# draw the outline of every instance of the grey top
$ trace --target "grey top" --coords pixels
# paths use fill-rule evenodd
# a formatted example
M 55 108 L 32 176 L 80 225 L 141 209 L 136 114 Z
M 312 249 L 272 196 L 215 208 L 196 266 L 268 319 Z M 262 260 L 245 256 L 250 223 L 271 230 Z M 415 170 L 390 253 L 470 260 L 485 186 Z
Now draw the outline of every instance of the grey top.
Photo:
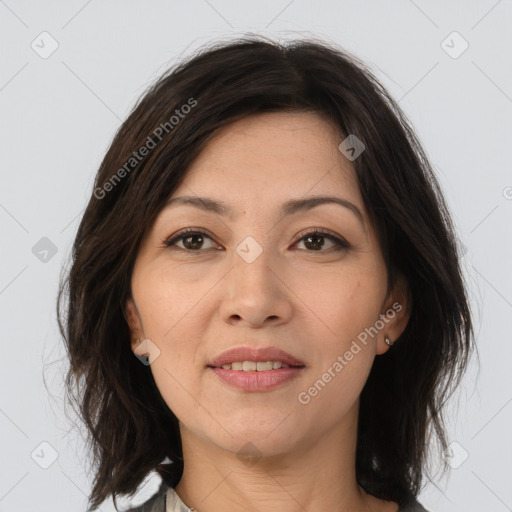
M 195 510 L 185 505 L 173 488 L 168 486 L 163 481 L 158 491 L 148 500 L 140 506 L 128 510 L 125 512 L 190 512 Z M 410 505 L 400 508 L 398 512 L 429 512 L 413 497 Z

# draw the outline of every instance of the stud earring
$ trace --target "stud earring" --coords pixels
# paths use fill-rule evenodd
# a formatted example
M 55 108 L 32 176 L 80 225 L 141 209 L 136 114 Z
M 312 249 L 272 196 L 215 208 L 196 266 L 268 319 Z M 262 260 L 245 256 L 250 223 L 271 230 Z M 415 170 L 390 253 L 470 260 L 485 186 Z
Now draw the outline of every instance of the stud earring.
M 389 346 L 391 347 L 392 346 L 394 342 L 391 342 L 391 341 L 386 335 L 385 339 L 385 343 Z

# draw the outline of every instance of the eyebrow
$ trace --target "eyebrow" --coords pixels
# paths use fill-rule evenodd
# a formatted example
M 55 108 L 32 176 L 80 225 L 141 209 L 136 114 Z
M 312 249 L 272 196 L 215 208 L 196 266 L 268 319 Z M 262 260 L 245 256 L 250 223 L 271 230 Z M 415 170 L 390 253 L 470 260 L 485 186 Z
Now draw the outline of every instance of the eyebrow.
M 324 204 L 337 204 L 351 211 L 357 218 L 364 227 L 365 225 L 364 216 L 356 205 L 345 199 L 332 196 L 312 196 L 305 198 L 288 200 L 281 207 L 281 216 L 293 215 L 300 212 L 304 212 Z M 218 215 L 233 217 L 233 211 L 225 203 L 207 197 L 187 196 L 182 196 L 169 199 L 166 204 L 165 208 L 181 205 L 187 205 L 195 207 L 205 211 L 214 213 Z

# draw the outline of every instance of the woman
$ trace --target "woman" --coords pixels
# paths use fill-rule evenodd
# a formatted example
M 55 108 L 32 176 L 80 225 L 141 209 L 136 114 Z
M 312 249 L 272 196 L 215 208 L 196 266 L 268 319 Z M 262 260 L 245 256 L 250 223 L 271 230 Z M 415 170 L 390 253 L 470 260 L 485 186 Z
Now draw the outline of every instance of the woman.
M 71 363 L 67 379 L 68 390 L 88 428 L 96 467 L 90 505 L 94 509 L 110 496 L 131 495 L 153 469 L 163 478 L 159 493 L 137 510 L 258 511 L 340 510 L 397 512 L 425 510 L 416 498 L 423 484 L 430 435 L 435 434 L 443 451 L 447 445 L 441 406 L 462 378 L 472 348 L 473 332 L 452 223 L 432 168 L 401 110 L 364 65 L 338 48 L 316 41 L 292 41 L 285 45 L 254 37 L 209 46 L 165 75 L 143 96 L 115 137 L 101 165 L 73 247 L 73 264 L 58 297 L 68 305 L 58 318 Z

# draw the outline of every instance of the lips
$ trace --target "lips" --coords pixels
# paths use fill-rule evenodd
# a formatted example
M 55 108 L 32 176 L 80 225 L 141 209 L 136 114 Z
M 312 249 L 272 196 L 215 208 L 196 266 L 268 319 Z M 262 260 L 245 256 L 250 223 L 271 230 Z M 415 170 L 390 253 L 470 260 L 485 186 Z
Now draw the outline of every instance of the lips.
M 306 370 L 303 362 L 294 356 L 276 347 L 255 348 L 251 347 L 235 347 L 222 353 L 211 361 L 208 365 L 209 370 L 219 379 L 230 387 L 245 392 L 269 392 L 299 377 Z M 259 370 L 254 363 L 263 364 Z M 272 362 L 272 369 L 268 368 L 268 362 Z M 234 364 L 243 362 L 243 365 L 238 364 L 236 369 Z
M 273 361 L 279 361 L 293 367 L 303 367 L 305 366 L 303 362 L 290 354 L 276 347 L 266 347 L 262 348 L 246 347 L 235 347 L 222 353 L 209 362 L 207 366 L 215 368 L 220 368 L 224 365 L 235 362 L 252 361 L 256 362 Z

